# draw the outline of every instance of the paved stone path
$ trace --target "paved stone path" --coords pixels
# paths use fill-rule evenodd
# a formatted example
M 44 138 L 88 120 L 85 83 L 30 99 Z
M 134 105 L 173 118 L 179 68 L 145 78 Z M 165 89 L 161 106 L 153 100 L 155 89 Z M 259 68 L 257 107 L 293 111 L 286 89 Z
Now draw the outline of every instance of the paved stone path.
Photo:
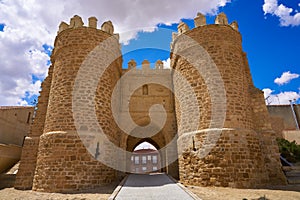
M 117 195 L 115 199 L 118 200 L 192 200 L 194 199 L 179 186 L 170 179 L 167 175 L 163 174 L 130 174 L 127 179 L 123 186 Z

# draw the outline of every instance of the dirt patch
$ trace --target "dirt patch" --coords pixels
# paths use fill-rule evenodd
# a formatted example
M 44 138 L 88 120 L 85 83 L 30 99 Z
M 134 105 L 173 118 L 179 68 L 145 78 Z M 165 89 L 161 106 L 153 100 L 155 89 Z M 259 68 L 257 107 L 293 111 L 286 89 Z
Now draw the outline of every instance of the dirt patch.
M 233 188 L 211 187 L 207 187 L 187 186 L 187 188 L 203 200 L 270 200 L 300 200 L 300 185 L 289 185 L 287 186 L 278 186 L 270 188 L 262 189 L 237 189 Z M 96 189 L 84 191 L 77 193 L 71 194 L 53 193 L 49 193 L 37 192 L 29 190 L 23 191 L 14 189 L 13 184 L 15 179 L 15 175 L 9 174 L 2 174 L 0 177 L 0 200 L 97 200 L 101 200 L 108 199 L 118 184 L 118 182 L 113 183 Z
M 259 200 L 300 200 L 300 185 L 289 185 L 287 186 L 277 186 L 272 188 L 262 189 L 237 189 L 233 188 L 211 187 L 205 187 L 187 186 L 187 188 L 203 200 Z
M 77 193 L 72 194 L 52 193 L 35 192 L 35 191 L 28 190 L 22 191 L 24 190 L 17 190 L 13 188 L 13 184 L 15 179 L 15 175 L 9 174 L 3 174 L 1 175 L 0 176 L 0 200 L 99 200 L 99 199 L 103 200 L 107 200 L 117 186 L 119 182 L 115 182 L 108 185 L 91 190 L 82 191 Z

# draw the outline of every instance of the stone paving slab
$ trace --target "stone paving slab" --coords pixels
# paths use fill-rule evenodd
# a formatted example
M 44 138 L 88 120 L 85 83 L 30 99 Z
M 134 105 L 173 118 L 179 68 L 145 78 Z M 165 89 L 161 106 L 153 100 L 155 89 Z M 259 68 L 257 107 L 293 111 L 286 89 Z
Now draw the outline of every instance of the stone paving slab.
M 159 199 L 166 200 L 195 200 L 191 196 L 180 187 L 174 182 L 165 174 L 130 174 L 127 179 L 123 186 L 117 195 L 115 199 L 118 200 L 161 200 Z

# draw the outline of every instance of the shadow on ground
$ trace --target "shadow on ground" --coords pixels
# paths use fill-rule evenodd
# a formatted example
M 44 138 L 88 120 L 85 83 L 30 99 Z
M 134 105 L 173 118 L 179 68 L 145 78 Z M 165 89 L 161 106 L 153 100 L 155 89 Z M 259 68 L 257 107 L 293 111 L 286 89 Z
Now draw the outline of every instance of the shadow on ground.
M 9 188 L 13 187 L 14 185 L 15 180 L 16 178 L 16 174 L 0 174 L 0 189 Z

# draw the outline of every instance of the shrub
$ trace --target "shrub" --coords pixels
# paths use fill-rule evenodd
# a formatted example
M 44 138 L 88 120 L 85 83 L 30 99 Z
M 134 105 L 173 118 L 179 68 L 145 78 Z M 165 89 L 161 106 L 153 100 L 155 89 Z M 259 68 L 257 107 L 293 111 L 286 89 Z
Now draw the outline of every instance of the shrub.
M 288 161 L 292 163 L 300 162 L 300 145 L 298 145 L 294 142 L 296 141 L 290 142 L 287 140 L 280 138 L 279 139 L 278 137 L 277 142 L 279 146 L 279 150 L 282 156 Z

